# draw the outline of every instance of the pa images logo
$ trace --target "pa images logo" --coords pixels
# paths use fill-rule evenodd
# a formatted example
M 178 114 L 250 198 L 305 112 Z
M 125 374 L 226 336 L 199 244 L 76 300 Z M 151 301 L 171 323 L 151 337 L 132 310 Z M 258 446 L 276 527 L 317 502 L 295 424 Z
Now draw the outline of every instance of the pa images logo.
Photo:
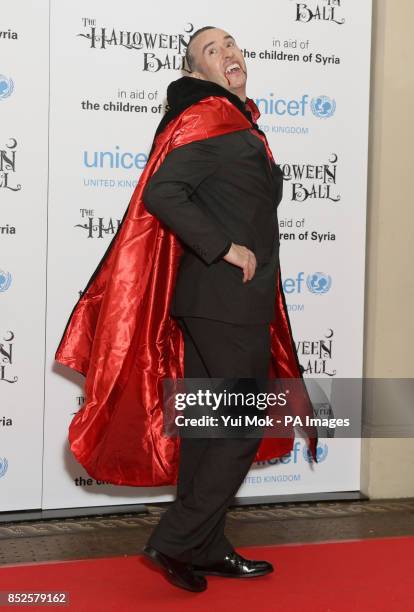
M 0 74 L 0 100 L 2 100 L 7 98 L 11 96 L 14 90 L 14 83 L 12 79 Z
M 311 110 L 315 116 L 321 119 L 325 119 L 329 118 L 333 116 L 336 110 L 336 100 L 327 96 L 322 95 L 311 99 Z
M 3 457 L 4 458 L 0 458 L 0 478 L 4 476 L 6 473 L 8 469 L 8 462 L 7 458 Z

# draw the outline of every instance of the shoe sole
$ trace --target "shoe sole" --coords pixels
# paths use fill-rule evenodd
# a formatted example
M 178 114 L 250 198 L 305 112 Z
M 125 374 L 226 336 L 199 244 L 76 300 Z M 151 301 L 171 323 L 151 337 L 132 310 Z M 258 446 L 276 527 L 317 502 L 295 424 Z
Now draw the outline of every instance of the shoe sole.
M 230 578 L 236 578 L 240 579 L 253 578 L 263 576 L 274 572 L 274 569 L 270 570 L 258 571 L 254 573 L 250 574 L 244 574 L 240 575 L 227 573 L 199 570 L 193 570 L 194 575 L 201 576 L 205 576 L 209 575 Z
M 142 554 L 145 558 L 153 563 L 157 568 L 161 570 L 163 574 L 170 583 L 180 588 L 193 592 L 202 592 L 206 590 L 207 586 L 206 584 L 203 588 L 198 589 L 194 589 L 186 585 L 178 580 L 172 575 L 167 567 L 154 555 L 143 550 Z

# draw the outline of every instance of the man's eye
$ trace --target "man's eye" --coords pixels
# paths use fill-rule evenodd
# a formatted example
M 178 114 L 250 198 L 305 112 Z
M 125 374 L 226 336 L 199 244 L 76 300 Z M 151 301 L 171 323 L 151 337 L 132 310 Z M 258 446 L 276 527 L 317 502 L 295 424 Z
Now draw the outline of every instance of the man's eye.
M 216 52 L 216 49 L 214 48 L 209 50 L 209 55 L 210 55 Z
M 228 46 L 234 46 L 234 42 L 233 41 L 229 41 Z

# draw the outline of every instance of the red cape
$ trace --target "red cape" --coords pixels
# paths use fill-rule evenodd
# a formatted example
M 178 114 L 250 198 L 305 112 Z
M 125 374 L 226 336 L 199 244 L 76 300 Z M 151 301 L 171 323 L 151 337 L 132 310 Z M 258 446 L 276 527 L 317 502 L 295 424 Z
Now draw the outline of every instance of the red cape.
M 179 239 L 144 208 L 142 195 L 148 181 L 171 150 L 195 141 L 253 127 L 246 116 L 224 97 L 210 96 L 189 107 L 165 127 L 155 140 L 152 153 L 135 189 L 119 229 L 71 314 L 55 356 L 57 361 L 85 375 L 84 404 L 74 417 L 69 428 L 69 441 L 72 452 L 91 477 L 119 485 L 156 486 L 176 484 L 180 439 L 163 436 L 162 378 L 183 378 L 184 345 L 180 328 L 168 313 L 180 257 L 183 251 Z M 272 355 L 269 378 L 302 378 L 294 346 L 279 271 L 274 320 L 271 324 L 271 347 Z M 294 434 L 292 429 L 288 438 L 263 438 L 254 461 L 279 457 L 292 450 Z M 305 385 L 300 413 L 314 416 Z M 308 442 L 312 456 L 316 461 L 316 437 L 312 435 Z M 250 100 L 250 108 L 259 113 Z

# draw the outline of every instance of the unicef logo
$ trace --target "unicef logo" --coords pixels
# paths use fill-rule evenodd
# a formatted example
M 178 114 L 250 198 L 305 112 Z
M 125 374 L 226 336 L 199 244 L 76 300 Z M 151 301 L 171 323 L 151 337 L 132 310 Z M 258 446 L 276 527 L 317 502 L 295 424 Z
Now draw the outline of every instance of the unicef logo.
M 332 117 L 335 112 L 336 108 L 336 100 L 332 99 L 327 96 L 319 96 L 311 99 L 311 109 L 314 115 L 319 118 L 324 119 Z
M 14 88 L 14 83 L 12 79 L 0 74 L 0 100 L 10 97 L 13 92 Z
M 0 292 L 4 292 L 10 287 L 12 278 L 11 274 L 9 272 L 5 272 L 1 270 L 0 271 Z
M 321 463 L 322 462 L 327 458 L 328 452 L 328 448 L 327 444 L 322 445 L 318 445 L 316 451 L 316 455 L 317 463 Z M 309 463 L 311 463 L 313 459 L 311 454 L 309 450 L 305 445 L 302 451 L 304 459 Z
M 3 457 L 4 458 L 0 458 L 0 478 L 4 476 L 6 474 L 8 467 L 8 462 L 7 458 Z
M 332 280 L 331 276 L 322 272 L 315 272 L 307 276 L 306 283 L 308 288 L 311 293 L 318 294 L 323 294 L 327 293 L 330 289 L 332 284 Z

